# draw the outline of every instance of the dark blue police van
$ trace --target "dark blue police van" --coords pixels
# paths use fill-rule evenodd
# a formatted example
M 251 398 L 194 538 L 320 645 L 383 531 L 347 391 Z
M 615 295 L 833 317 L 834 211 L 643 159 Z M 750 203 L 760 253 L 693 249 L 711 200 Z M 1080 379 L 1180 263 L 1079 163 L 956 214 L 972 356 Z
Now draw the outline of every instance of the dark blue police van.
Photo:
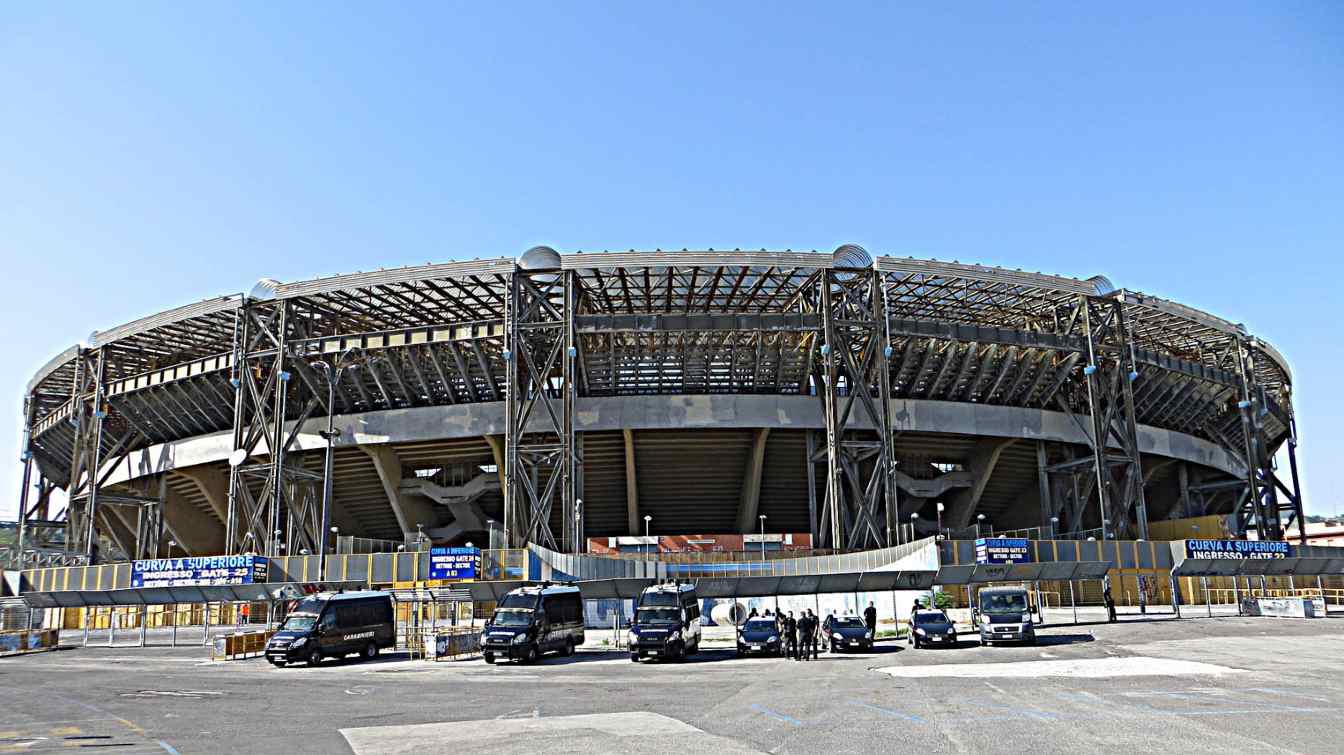
M 515 588 L 498 601 L 495 613 L 482 631 L 480 642 L 485 662 L 493 664 L 499 658 L 531 663 L 550 651 L 569 657 L 584 641 L 584 625 L 582 597 L 578 587 L 544 585 Z
M 299 601 L 267 644 L 264 657 L 273 665 L 281 667 L 290 663 L 305 662 L 310 666 L 316 666 L 325 658 L 337 658 L 358 653 L 362 659 L 373 659 L 381 649 L 394 647 L 396 642 L 395 613 L 391 594 L 380 591 L 316 593 Z

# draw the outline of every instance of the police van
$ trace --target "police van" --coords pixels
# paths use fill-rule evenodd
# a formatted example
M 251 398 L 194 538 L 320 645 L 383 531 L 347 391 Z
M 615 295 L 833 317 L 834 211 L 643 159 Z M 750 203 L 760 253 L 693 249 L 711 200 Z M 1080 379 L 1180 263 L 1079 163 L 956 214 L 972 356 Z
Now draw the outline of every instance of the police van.
M 480 640 L 484 661 L 493 664 L 498 658 L 533 663 L 547 652 L 557 652 L 563 656 L 570 656 L 584 641 L 584 624 L 582 596 L 578 586 L 554 586 L 544 583 L 538 586 L 525 586 L 510 591 L 497 604 L 495 613 L 483 629 Z
M 265 658 L 277 667 L 302 661 L 314 667 L 325 658 L 338 658 L 357 653 L 363 659 L 374 659 L 381 649 L 394 647 L 396 640 L 395 614 L 391 594 L 380 591 L 318 593 L 300 600 L 266 645 Z
M 678 659 L 698 651 L 701 637 L 701 621 L 699 604 L 694 585 L 670 582 L 647 587 L 639 596 L 628 636 L 628 643 L 632 662 L 637 662 L 645 657 L 656 657 Z

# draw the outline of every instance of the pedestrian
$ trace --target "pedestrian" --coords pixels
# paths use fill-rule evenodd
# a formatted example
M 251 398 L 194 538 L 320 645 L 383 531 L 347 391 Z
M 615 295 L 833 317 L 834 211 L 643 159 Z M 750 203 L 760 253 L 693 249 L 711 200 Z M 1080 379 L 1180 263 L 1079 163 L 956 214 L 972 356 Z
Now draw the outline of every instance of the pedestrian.
M 1147 588 L 1148 584 L 1146 576 L 1140 575 L 1138 578 L 1138 597 L 1140 613 L 1146 615 L 1147 597 Z
M 812 659 L 818 659 L 819 633 L 819 617 L 813 613 L 812 609 L 808 609 L 809 625 L 809 645 Z
M 789 612 L 784 625 L 786 655 L 794 660 L 798 660 L 798 625 L 792 611 Z
M 827 633 L 832 632 L 834 627 L 835 621 L 834 617 L 832 613 L 828 613 L 826 618 L 822 625 L 823 629 L 825 630 L 824 635 Z M 830 643 L 828 642 L 828 649 L 830 649 Z
M 755 618 L 758 616 L 757 608 L 753 607 L 750 611 L 747 617 L 748 619 Z
M 869 605 L 864 611 L 864 622 L 869 633 L 875 638 L 877 618 L 877 611 L 873 602 L 870 601 Z
M 1112 623 L 1117 621 L 1116 609 L 1111 590 L 1110 577 L 1106 577 L 1103 581 L 1103 601 L 1108 613 L 1108 621 Z

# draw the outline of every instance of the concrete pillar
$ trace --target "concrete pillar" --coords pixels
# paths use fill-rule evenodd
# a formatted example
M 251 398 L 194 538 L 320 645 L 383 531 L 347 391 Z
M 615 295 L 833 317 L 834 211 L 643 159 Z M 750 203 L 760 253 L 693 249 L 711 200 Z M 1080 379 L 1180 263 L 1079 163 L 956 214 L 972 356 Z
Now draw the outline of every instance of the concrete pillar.
M 968 471 L 975 475 L 975 482 L 969 489 L 961 490 L 952 496 L 948 514 L 951 527 L 961 529 L 968 526 L 975 515 L 975 511 L 1003 450 L 1017 440 L 991 438 L 977 441 L 976 446 L 966 464 Z
M 418 533 L 417 523 L 428 529 L 437 524 L 437 515 L 432 506 L 422 497 L 402 491 L 402 465 L 394 449 L 389 445 L 362 445 L 358 447 L 369 456 L 374 465 L 404 537 L 413 537 Z
M 760 488 L 767 442 L 770 428 L 760 428 L 755 431 L 752 450 L 747 462 L 747 467 L 743 476 L 737 520 L 737 530 L 742 533 L 754 532 L 757 528 L 757 518 L 759 510 Z
M 211 555 L 223 553 L 225 544 L 225 525 L 212 516 L 198 509 L 170 487 L 165 486 L 165 493 L 162 504 L 162 515 L 164 526 L 181 547 L 190 555 Z
M 626 489 L 627 524 L 628 532 L 633 535 L 642 533 L 640 522 L 640 512 L 639 507 L 634 435 L 631 429 L 623 429 L 625 485 Z

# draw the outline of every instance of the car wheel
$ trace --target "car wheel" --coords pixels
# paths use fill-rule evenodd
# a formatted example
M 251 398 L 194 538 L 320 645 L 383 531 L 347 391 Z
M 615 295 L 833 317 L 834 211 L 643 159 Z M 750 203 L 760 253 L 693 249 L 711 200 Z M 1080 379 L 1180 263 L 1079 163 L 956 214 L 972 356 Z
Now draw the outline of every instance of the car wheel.
M 365 647 L 362 654 L 362 660 L 371 660 L 376 658 L 378 654 L 378 648 L 376 642 L 369 642 Z
M 307 657 L 307 665 L 311 667 L 318 666 L 322 660 L 323 656 L 320 650 L 314 647 L 309 653 Z
M 568 638 L 562 651 L 562 655 L 565 657 L 573 656 L 575 652 L 575 644 L 573 638 Z
M 637 663 L 640 659 L 639 653 L 632 653 L 630 659 L 633 662 Z
M 527 649 L 525 658 L 525 662 L 529 664 L 536 663 L 541 655 L 536 644 L 530 644 Z
M 488 664 L 494 664 L 496 659 L 494 654 L 490 652 L 484 652 L 483 657 L 484 661 Z

